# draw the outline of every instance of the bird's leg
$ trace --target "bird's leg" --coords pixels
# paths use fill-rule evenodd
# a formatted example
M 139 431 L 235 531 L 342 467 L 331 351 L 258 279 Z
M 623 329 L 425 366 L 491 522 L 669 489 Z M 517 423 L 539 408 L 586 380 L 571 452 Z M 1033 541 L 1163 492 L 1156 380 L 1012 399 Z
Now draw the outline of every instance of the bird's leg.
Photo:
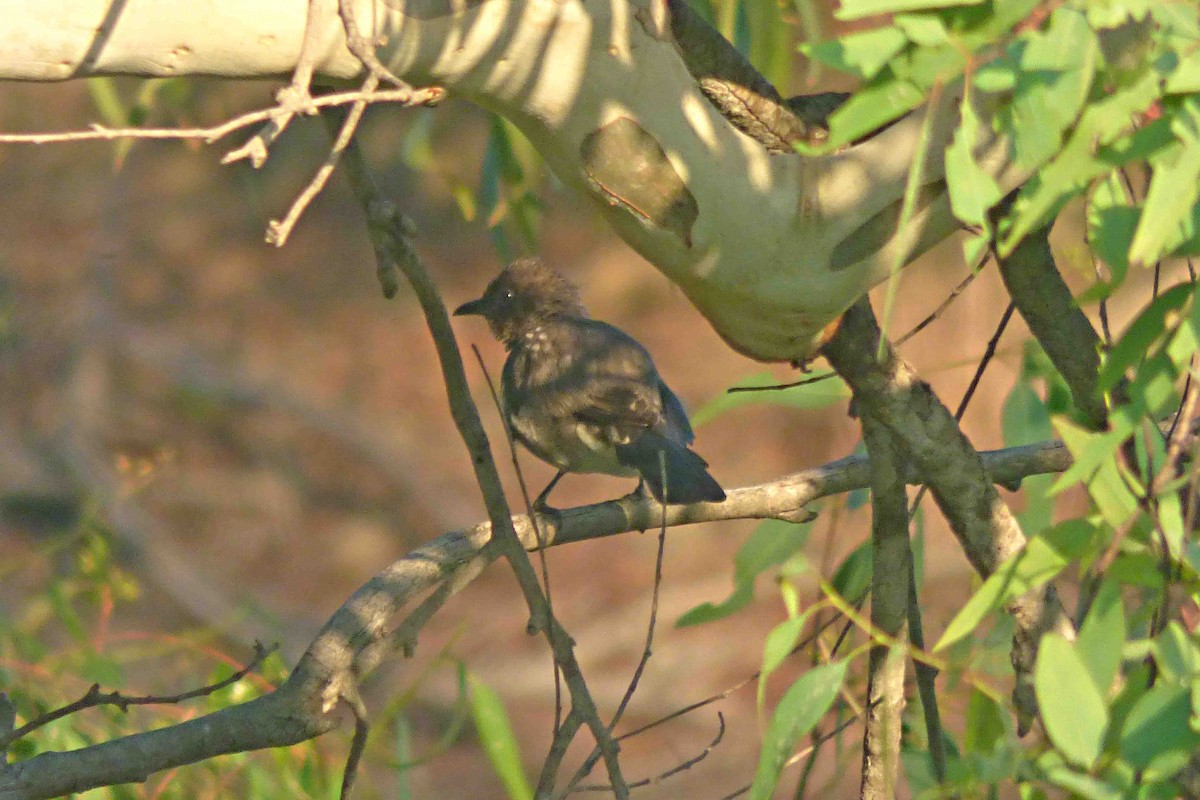
M 567 473 L 560 469 L 555 476 L 538 496 L 532 504 L 532 509 L 536 512 L 541 513 L 555 511 L 547 505 L 547 498 L 552 490 L 563 476 Z
M 649 486 L 643 478 L 639 477 L 639 483 L 632 491 L 620 499 L 623 500 L 627 499 L 636 501 L 639 500 L 653 500 L 657 502 L 649 488 Z

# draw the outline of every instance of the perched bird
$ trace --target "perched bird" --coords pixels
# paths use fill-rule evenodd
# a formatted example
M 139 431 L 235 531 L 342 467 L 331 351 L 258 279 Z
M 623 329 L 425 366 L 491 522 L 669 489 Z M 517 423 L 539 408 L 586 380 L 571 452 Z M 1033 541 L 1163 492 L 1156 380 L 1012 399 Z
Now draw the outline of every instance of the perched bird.
M 548 494 L 566 472 L 639 476 L 659 502 L 674 503 L 723 500 L 726 494 L 707 471 L 707 463 L 688 448 L 695 438 L 681 402 L 659 377 L 649 354 L 636 340 L 609 324 L 589 318 L 573 283 L 536 259 L 518 259 L 491 281 L 482 297 L 456 308 L 455 315 L 481 315 L 508 352 L 501 379 L 504 416 L 515 438 L 537 456 L 560 470 L 534 504 L 543 509 Z

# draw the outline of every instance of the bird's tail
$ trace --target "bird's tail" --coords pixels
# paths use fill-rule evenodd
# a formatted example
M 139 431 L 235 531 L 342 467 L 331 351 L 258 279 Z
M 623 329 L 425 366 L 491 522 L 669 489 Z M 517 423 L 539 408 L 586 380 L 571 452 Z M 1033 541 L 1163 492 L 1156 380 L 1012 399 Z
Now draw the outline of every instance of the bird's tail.
M 705 460 L 685 446 L 653 430 L 646 430 L 631 444 L 618 446 L 618 460 L 638 470 L 654 497 L 660 502 L 679 504 L 703 501 L 716 502 L 723 501 L 726 496 L 722 488 L 708 472 Z M 667 482 L 664 488 L 664 473 Z

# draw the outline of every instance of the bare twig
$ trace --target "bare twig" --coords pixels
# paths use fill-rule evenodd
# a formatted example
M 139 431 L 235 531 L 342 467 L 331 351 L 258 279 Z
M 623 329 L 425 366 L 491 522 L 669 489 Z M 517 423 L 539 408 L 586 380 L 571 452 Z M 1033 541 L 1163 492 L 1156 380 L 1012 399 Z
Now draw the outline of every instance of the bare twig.
M 936 309 L 895 341 L 894 346 L 899 347 L 914 337 L 942 316 L 949 307 L 978 276 L 987 262 L 983 261 L 970 271 L 939 305 Z M 764 386 L 740 386 L 727 389 L 727 393 L 735 393 L 782 390 L 821 382 L 835 377 L 836 373 L 824 373 L 818 375 L 786 383 Z
M 652 653 L 652 648 L 657 619 L 665 547 L 666 529 L 665 506 L 662 506 L 664 513 L 661 519 L 658 542 L 650 612 L 645 643 L 641 656 L 628 686 L 609 725 L 609 730 L 615 730 L 638 686 L 642 675 Z M 582 764 L 560 794 L 564 796 L 574 791 L 584 791 L 576 785 L 590 773 L 601 754 L 599 748 L 595 748 Z M 661 478 L 665 493 L 667 487 L 664 462 L 664 473 Z M 723 733 L 723 719 L 722 722 L 722 734 L 718 734 L 717 742 Z M 630 784 L 632 788 L 638 784 Z M 706 752 L 699 760 L 706 756 Z
M 500 554 L 489 546 L 492 525 L 486 521 L 469 530 L 449 532 L 415 550 L 364 585 L 329 619 L 283 687 L 268 695 L 188 721 L 66 753 L 43 753 L 0 770 L 0 797 L 48 798 L 99 786 L 144 779 L 150 773 L 203 760 L 219 754 L 292 744 L 324 734 L 337 724 L 332 712 L 340 702 L 340 686 L 368 674 L 393 647 L 387 626 L 394 615 L 433 588 L 450 581 L 445 597 L 461 588 Z M 667 507 L 667 525 L 674 526 L 710 520 L 788 516 L 815 498 L 865 487 L 869 477 L 865 456 L 856 456 L 762 485 L 731 490 L 725 503 Z M 646 499 L 626 499 L 561 511 L 561 519 L 543 529 L 545 541 L 552 546 L 644 529 L 662 516 L 661 506 Z M 1012 484 L 1025 475 L 1066 470 L 1071 460 L 1061 443 L 1053 442 L 980 454 L 984 465 L 1000 483 Z M 539 542 L 526 516 L 510 519 L 524 547 L 536 548 Z M 628 738 L 722 698 L 727 692 L 689 706 L 622 737 Z
M 340 800 L 349 800 L 356 781 L 359 765 L 369 736 L 369 724 L 368 713 L 364 702 L 354 684 L 347 684 L 343 691 L 341 699 L 350 708 L 355 720 L 355 730 L 344 771 L 340 794 Z
M 214 126 L 186 128 L 110 128 L 96 123 L 86 130 L 31 133 L 0 133 L 0 143 L 41 144 L 129 139 L 180 140 L 195 140 L 210 144 L 240 130 L 269 120 L 280 113 L 278 105 L 239 115 Z M 445 91 L 437 86 L 421 89 L 404 89 L 382 90 L 365 93 L 360 90 L 334 93 L 312 98 L 312 106 L 316 109 L 334 108 L 363 101 L 369 104 L 384 103 L 400 103 L 408 105 L 427 105 L 437 103 L 444 95 Z
M 266 162 L 270 146 L 287 127 L 297 113 L 313 114 L 317 113 L 310 90 L 322 29 L 317 23 L 333 10 L 333 0 L 308 0 L 304 33 L 291 83 L 276 94 L 277 113 L 239 148 L 227 154 L 222 160 L 223 165 L 248 158 L 256 170 Z
M 359 59 L 368 71 L 369 76 L 379 81 L 389 83 L 400 88 L 409 88 L 408 84 L 390 72 L 379 60 L 375 52 L 376 42 L 374 38 L 368 38 L 362 34 L 357 23 L 354 4 L 354 0 L 338 0 L 338 11 L 344 27 L 348 49 Z
M 946 298 L 940 303 L 938 307 L 903 335 L 896 339 L 894 346 L 898 348 L 921 332 L 931 324 L 940 318 L 951 305 L 979 275 L 986 264 L 986 260 L 980 262 L 954 287 Z
M 629 784 L 630 789 L 656 785 L 669 778 L 692 767 L 701 762 L 719 745 L 723 738 L 726 729 L 724 717 L 721 712 L 717 712 L 718 722 L 718 730 L 714 737 L 704 749 L 694 756 L 655 776 L 634 781 Z M 612 792 L 612 786 L 604 784 L 577 786 L 573 791 L 577 793 L 592 792 Z
M 794 753 L 784 764 L 785 769 L 811 754 L 817 748 L 836 737 L 860 719 L 856 716 L 851 716 L 836 726 L 827 734 L 814 738 L 812 744 Z M 748 784 L 724 796 L 719 800 L 732 800 L 749 792 L 752 787 Z
M 406 226 L 394 205 L 382 197 L 373 183 L 360 153 L 348 144 L 347 173 L 353 188 L 368 217 L 368 226 L 378 254 L 383 254 L 396 264 L 410 283 L 426 317 L 438 355 L 453 417 L 469 453 L 495 535 L 490 539 L 489 548 L 509 562 L 518 581 L 530 612 L 528 631 L 543 633 L 562 671 L 572 697 L 572 709 L 578 711 L 594 736 L 602 752 L 615 795 L 620 798 L 628 797 L 628 788 L 619 768 L 617 743 L 601 720 L 574 654 L 571 638 L 550 612 L 533 566 L 516 530 L 482 423 L 471 397 L 462 362 L 446 310 L 437 288 L 407 240 Z
M 98 684 L 93 684 L 80 699 L 34 718 L 25 724 L 0 736 L 0 751 L 6 750 L 12 743 L 57 720 L 86 709 L 105 705 L 114 706 L 125 712 L 131 706 L 177 704 L 192 699 L 208 696 L 239 681 L 258 668 L 270 654 L 278 650 L 278 644 L 268 647 L 256 642 L 253 657 L 244 667 L 221 681 L 195 689 L 172 695 L 126 696 L 119 692 L 101 692 Z
M 302 214 L 311 202 L 323 189 L 353 137 L 367 106 L 366 100 L 359 100 L 352 104 L 349 111 L 341 122 L 341 126 L 324 161 L 314 174 L 310 181 L 294 200 L 283 220 L 273 220 L 268 223 L 266 242 L 281 248 L 286 242 L 292 230 Z M 361 90 L 365 95 L 377 90 L 379 79 L 372 73 L 364 81 Z
M 539 546 L 537 551 L 543 587 L 549 612 L 553 616 L 553 604 L 549 570 L 545 550 L 545 542 L 537 516 L 534 511 L 511 429 L 504 412 L 503 403 L 477 345 L 472 344 L 472 349 L 486 382 L 495 408 L 501 419 L 501 423 L 526 512 L 533 525 Z M 555 697 L 552 745 L 548 757 L 543 763 L 542 777 L 539 786 L 545 781 L 552 787 L 558 765 L 578 730 L 579 718 L 575 717 L 575 724 L 568 729 L 563 727 L 562 674 L 558 663 L 552 660 L 552 667 Z

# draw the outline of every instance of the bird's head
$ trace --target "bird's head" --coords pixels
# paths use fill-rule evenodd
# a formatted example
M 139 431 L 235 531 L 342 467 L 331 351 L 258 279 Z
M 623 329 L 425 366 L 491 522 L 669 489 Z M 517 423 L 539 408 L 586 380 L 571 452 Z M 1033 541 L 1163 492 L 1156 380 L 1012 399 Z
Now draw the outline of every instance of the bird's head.
M 488 286 L 481 298 L 461 305 L 454 311 L 454 315 L 480 315 L 484 317 L 496 338 L 510 347 L 526 332 L 556 317 L 571 316 L 579 317 L 586 316 L 577 288 L 564 276 L 535 258 L 516 260 L 503 270 Z

